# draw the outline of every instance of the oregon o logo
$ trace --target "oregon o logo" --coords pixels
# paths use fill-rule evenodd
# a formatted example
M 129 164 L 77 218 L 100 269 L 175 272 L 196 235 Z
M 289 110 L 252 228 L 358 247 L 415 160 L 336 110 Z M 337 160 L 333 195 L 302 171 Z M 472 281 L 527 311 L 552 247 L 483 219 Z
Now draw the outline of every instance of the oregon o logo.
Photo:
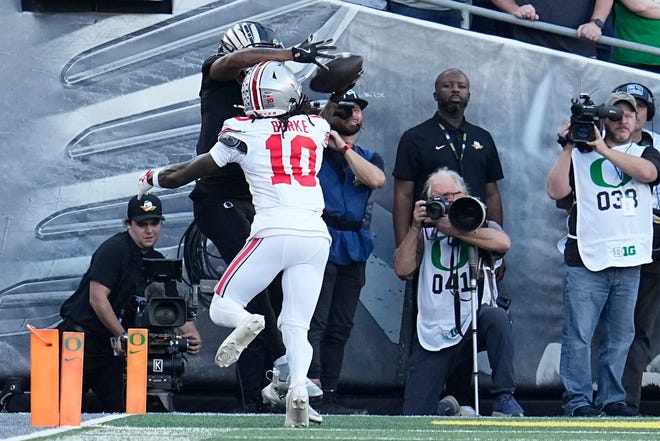
M 433 266 L 441 270 L 446 271 L 451 271 L 452 268 L 445 267 L 442 263 L 442 257 L 441 255 L 442 251 L 441 243 L 445 238 L 443 237 L 433 242 L 431 253 L 432 260 Z M 454 268 L 460 268 L 466 265 L 469 259 L 468 248 L 464 242 L 460 242 L 459 248 L 460 252 L 458 262 L 454 264 Z
M 599 158 L 592 163 L 590 167 L 590 173 L 592 181 L 598 186 L 608 188 L 617 188 L 623 186 L 632 180 L 632 177 L 624 173 L 622 175 L 621 181 L 616 185 L 606 182 L 603 173 L 603 163 L 607 160 L 604 158 Z
M 129 336 L 129 340 L 132 345 L 137 346 L 141 346 L 145 344 L 146 339 L 144 335 L 140 333 L 134 332 L 136 333 L 131 333 Z
M 82 341 L 80 338 L 76 337 L 67 337 L 64 341 L 64 347 L 69 351 L 77 351 L 81 349 L 82 345 Z

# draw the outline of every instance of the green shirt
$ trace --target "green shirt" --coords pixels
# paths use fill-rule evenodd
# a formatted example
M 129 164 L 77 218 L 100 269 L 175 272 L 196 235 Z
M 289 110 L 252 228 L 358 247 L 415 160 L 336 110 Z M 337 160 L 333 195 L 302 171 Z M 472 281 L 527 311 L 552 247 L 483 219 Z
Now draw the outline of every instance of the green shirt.
M 619 2 L 615 2 L 615 12 L 614 29 L 616 38 L 656 47 L 660 47 L 660 20 L 646 18 L 638 15 L 628 9 Z M 660 65 L 660 57 L 654 55 L 621 48 L 614 48 L 612 59 L 613 62 L 629 65 Z

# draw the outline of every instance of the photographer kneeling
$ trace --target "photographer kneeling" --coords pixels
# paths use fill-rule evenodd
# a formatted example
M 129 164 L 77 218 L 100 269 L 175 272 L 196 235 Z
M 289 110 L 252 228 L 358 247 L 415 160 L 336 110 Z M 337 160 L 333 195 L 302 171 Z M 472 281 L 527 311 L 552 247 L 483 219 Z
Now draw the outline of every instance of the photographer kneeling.
M 164 255 L 153 249 L 159 237 L 163 219 L 161 201 L 154 195 L 144 195 L 141 200 L 134 197 L 129 201 L 125 223 L 127 231 L 115 235 L 103 242 L 92 256 L 90 266 L 82 278 L 78 288 L 63 304 L 60 311 L 63 320 L 57 328 L 61 331 L 85 332 L 83 375 L 83 391 L 90 389 L 95 393 L 105 412 L 123 412 L 125 408 L 124 383 L 123 376 L 126 362 L 121 340 L 127 329 L 134 326 L 129 318 L 135 316 L 135 311 L 131 311 L 130 299 L 145 292 L 147 281 L 142 258 L 163 259 Z M 187 353 L 193 355 L 199 353 L 201 346 L 201 338 L 193 321 L 189 321 L 179 328 L 183 336 L 187 338 Z M 120 355 L 115 357 L 113 350 Z
M 465 231 L 459 230 L 450 221 L 452 214 L 451 204 L 469 196 L 466 184 L 458 174 L 442 167 L 428 177 L 425 193 L 432 203 L 417 201 L 414 206 L 412 226 L 395 252 L 394 267 L 398 276 L 407 277 L 419 268 L 419 281 L 417 289 L 417 310 L 416 331 L 412 345 L 403 405 L 403 415 L 436 415 L 439 400 L 449 374 L 469 356 L 473 338 L 469 332 L 472 319 L 469 263 L 470 248 L 475 245 L 483 256 L 493 253 L 500 257 L 509 250 L 511 242 L 508 236 L 496 223 L 489 221 L 484 224 L 485 210 L 474 226 Z M 493 416 L 521 416 L 525 413 L 513 396 L 515 385 L 513 367 L 513 344 L 509 317 L 505 309 L 495 306 L 496 290 L 493 265 L 487 266 L 485 257 L 483 267 L 485 281 L 480 287 L 479 296 L 482 300 L 477 315 L 477 341 L 479 350 L 487 350 L 492 372 L 492 393 L 495 397 Z M 449 216 L 444 215 L 449 210 Z

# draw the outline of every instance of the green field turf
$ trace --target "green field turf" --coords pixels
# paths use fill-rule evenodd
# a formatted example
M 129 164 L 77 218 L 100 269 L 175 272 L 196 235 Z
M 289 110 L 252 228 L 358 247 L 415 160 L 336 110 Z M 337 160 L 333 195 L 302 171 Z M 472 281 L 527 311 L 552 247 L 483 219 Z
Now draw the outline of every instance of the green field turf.
M 383 416 L 326 416 L 322 425 L 314 425 L 308 429 L 287 429 L 283 427 L 284 415 L 178 414 L 135 415 L 89 422 L 79 428 L 63 428 L 32 435 L 29 439 L 49 440 L 150 441 L 175 440 L 358 440 L 362 441 L 381 440 L 449 440 L 453 441 L 474 440 L 586 440 L 602 441 L 660 440 L 660 418 L 615 419 L 611 418 L 582 419 L 544 418 L 523 418 L 511 419 L 486 417 L 470 418 L 450 418 Z

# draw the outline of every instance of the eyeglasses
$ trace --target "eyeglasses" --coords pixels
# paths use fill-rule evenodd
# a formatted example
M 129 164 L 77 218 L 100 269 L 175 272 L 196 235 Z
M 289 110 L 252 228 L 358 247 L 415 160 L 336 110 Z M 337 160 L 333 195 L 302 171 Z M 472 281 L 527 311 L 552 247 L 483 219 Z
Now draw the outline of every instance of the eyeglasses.
M 438 196 L 440 196 L 446 199 L 448 199 L 451 197 L 456 196 L 463 193 L 462 191 L 456 191 L 454 192 L 448 192 L 439 194 Z

